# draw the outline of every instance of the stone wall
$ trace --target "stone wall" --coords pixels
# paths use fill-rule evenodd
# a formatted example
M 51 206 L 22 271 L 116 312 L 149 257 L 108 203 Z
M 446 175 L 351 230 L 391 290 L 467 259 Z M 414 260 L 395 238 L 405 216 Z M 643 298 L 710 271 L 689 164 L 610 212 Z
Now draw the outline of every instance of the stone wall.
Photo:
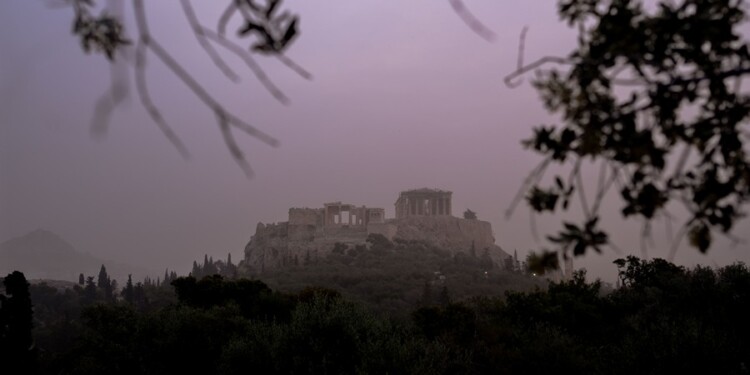
M 312 225 L 318 227 L 323 227 L 323 209 L 299 208 L 290 208 L 288 216 L 289 218 L 289 225 Z
M 454 254 L 460 252 L 469 254 L 473 245 L 476 254 L 481 254 L 486 250 L 496 264 L 503 265 L 509 255 L 496 245 L 490 222 L 463 219 L 449 216 L 415 216 L 397 220 L 392 219 L 382 223 L 371 223 L 367 227 L 353 226 L 328 227 L 323 230 L 313 225 L 291 225 L 287 223 L 269 224 L 258 224 L 256 232 L 246 247 L 244 266 L 251 270 L 258 271 L 282 266 L 307 257 L 311 254 L 322 257 L 327 256 L 338 241 L 352 246 L 366 243 L 367 236 L 371 233 L 379 233 L 392 240 L 419 241 L 433 244 Z

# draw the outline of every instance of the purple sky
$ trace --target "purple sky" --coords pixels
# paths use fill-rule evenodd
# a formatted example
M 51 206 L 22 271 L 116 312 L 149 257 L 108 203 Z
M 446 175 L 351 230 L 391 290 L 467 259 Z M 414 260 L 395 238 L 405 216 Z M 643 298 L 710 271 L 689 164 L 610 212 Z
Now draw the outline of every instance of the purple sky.
M 384 208 L 390 218 L 399 190 L 428 186 L 454 191 L 454 214 L 469 208 L 493 225 L 498 245 L 521 256 L 541 245 L 532 238 L 527 210 L 521 206 L 508 221 L 503 216 L 522 180 L 540 158 L 522 149 L 520 140 L 529 136 L 533 125 L 552 122 L 528 82 L 516 89 L 505 88 L 501 79 L 516 66 L 518 34 L 528 24 L 527 60 L 549 54 L 565 54 L 574 46 L 574 33 L 557 20 L 554 1 L 490 0 L 466 2 L 473 12 L 498 34 L 493 44 L 470 32 L 445 1 L 424 0 L 402 1 L 363 0 L 287 1 L 287 6 L 301 15 L 301 36 L 287 54 L 314 74 L 313 82 L 303 80 L 273 59 L 258 57 L 268 73 L 292 100 L 290 107 L 279 104 L 256 81 L 238 58 L 222 54 L 243 79 L 238 85 L 227 81 L 198 46 L 176 1 L 147 2 L 153 33 L 210 91 L 237 114 L 278 138 L 282 145 L 274 149 L 241 134 L 236 134 L 257 176 L 249 181 L 228 154 L 212 114 L 163 66 L 151 56 L 148 76 L 153 98 L 191 151 L 192 159 L 185 162 L 154 125 L 135 97 L 114 113 L 108 137 L 95 141 L 88 131 L 95 100 L 109 85 L 109 69 L 102 55 L 85 55 L 70 32 L 73 11 L 47 9 L 42 1 L 3 0 L 0 9 L 0 241 L 41 227 L 56 232 L 83 251 L 118 261 L 174 268 L 182 272 L 205 253 L 223 259 L 229 251 L 238 260 L 257 223 L 284 221 L 289 207 L 320 207 L 325 202 L 338 200 Z M 726 264 L 736 260 L 750 261 L 748 245 L 731 246 L 721 239 L 706 257 L 684 246 L 677 257 L 680 263 Z M 620 220 L 618 207 L 609 203 L 603 221 L 621 250 L 640 254 L 639 223 Z M 614 280 L 614 252 L 602 256 L 593 254 L 575 264 L 587 267 L 591 275 Z M 208 1 L 195 2 L 200 19 L 213 28 L 221 8 Z M 540 233 L 558 228 L 562 216 L 537 220 Z M 657 222 L 654 229 L 657 248 L 668 248 L 664 226 Z M 750 232 L 747 220 L 736 228 L 738 236 Z M 666 250 L 649 249 L 649 255 L 666 257 Z

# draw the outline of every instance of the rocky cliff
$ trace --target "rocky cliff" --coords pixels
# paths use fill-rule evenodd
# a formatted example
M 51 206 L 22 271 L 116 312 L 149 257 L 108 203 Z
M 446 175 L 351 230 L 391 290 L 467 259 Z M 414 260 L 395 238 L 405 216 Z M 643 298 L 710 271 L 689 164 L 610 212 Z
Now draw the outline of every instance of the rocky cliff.
M 476 254 L 481 255 L 486 249 L 496 264 L 503 265 L 505 260 L 508 256 L 495 242 L 491 224 L 485 221 L 463 219 L 450 216 L 414 216 L 399 219 L 396 232 L 394 238 L 420 241 L 430 243 L 440 248 L 448 250 L 454 254 L 460 252 L 469 253 L 473 247 Z
M 414 216 L 361 227 L 350 227 L 324 228 L 314 225 L 291 225 L 287 222 L 272 224 L 258 224 L 255 232 L 245 249 L 245 259 L 240 266 L 251 273 L 292 264 L 301 264 L 317 257 L 323 257 L 332 251 L 336 243 L 343 243 L 350 246 L 365 245 L 367 237 L 371 232 L 381 234 L 391 240 L 416 241 L 428 243 L 449 251 L 454 254 L 459 252 L 470 253 L 473 247 L 475 253 L 481 255 L 486 251 L 497 265 L 502 265 L 508 256 L 495 242 L 490 222 L 463 219 L 450 216 Z

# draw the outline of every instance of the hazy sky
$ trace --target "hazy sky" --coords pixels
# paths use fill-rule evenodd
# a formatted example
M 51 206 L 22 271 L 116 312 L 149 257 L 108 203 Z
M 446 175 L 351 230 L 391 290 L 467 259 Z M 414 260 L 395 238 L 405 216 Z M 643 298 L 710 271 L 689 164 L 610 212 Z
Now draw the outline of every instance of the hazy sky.
M 271 148 L 239 133 L 237 137 L 257 174 L 249 181 L 232 160 L 222 140 L 212 113 L 151 55 L 148 73 L 153 98 L 190 150 L 192 158 L 185 162 L 160 132 L 134 97 L 115 113 L 106 139 L 92 139 L 89 130 L 94 102 L 109 85 L 109 66 L 103 55 L 85 55 L 71 33 L 72 11 L 47 9 L 43 1 L 5 0 L 0 2 L 0 241 L 41 227 L 60 234 L 80 250 L 118 261 L 174 268 L 186 273 L 192 261 L 207 254 L 223 259 L 229 251 L 238 260 L 257 223 L 284 221 L 289 207 L 321 207 L 324 202 L 339 201 L 385 208 L 390 218 L 399 191 L 422 186 L 453 190 L 454 215 L 470 208 L 492 223 L 498 245 L 521 256 L 541 245 L 532 238 L 527 208 L 521 206 L 508 221 L 503 215 L 521 182 L 540 157 L 522 149 L 520 140 L 530 135 L 532 126 L 552 121 L 528 82 L 515 90 L 503 86 L 502 78 L 516 65 L 518 36 L 524 25 L 530 26 L 526 59 L 568 52 L 574 45 L 574 33 L 557 20 L 554 1 L 502 0 L 466 1 L 475 14 L 498 34 L 493 44 L 470 32 L 445 1 L 321 0 L 287 1 L 285 6 L 301 14 L 301 36 L 287 54 L 314 74 L 314 81 L 305 81 L 273 59 L 259 58 L 263 67 L 292 100 L 290 107 L 279 104 L 260 86 L 238 58 L 223 54 L 243 79 L 239 85 L 227 81 L 198 46 L 176 1 L 148 1 L 148 12 L 154 36 L 192 72 L 208 90 L 240 116 L 281 140 L 281 148 Z M 725 264 L 737 260 L 750 261 L 748 245 L 730 248 L 727 241 L 719 241 L 706 257 L 683 245 L 677 260 L 683 263 Z M 622 250 L 640 255 L 639 224 L 621 221 L 617 206 L 609 205 L 603 221 Z M 591 274 L 613 281 L 612 250 L 602 256 L 593 254 L 575 263 L 588 267 Z M 213 27 L 224 2 L 194 1 L 202 22 Z M 538 219 L 540 233 L 558 228 L 561 217 Z M 665 227 L 658 222 L 654 228 L 657 248 L 667 248 Z M 737 226 L 736 234 L 750 233 L 746 220 Z M 649 255 L 665 257 L 666 250 L 651 249 Z

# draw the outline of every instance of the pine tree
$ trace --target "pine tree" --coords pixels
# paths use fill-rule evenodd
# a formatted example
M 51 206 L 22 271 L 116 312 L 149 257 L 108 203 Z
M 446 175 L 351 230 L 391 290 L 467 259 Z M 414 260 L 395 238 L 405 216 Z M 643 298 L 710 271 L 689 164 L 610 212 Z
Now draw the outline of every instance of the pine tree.
M 108 275 L 104 284 L 104 285 L 103 289 L 106 300 L 111 301 L 114 299 L 113 293 L 112 282 L 112 281 Z
M 193 264 L 191 274 L 192 277 L 199 278 L 200 274 L 200 270 L 198 265 L 196 261 L 194 261 Z
M 134 303 L 134 289 L 132 281 L 132 275 L 128 274 L 128 280 L 125 287 L 122 291 L 122 295 L 126 302 L 130 303 Z
M 136 305 L 140 307 L 142 307 L 147 304 L 147 300 L 145 294 L 144 286 L 141 282 L 137 282 L 133 289 L 133 300 Z
M 81 274 L 80 272 L 79 276 L 78 283 L 81 287 L 82 286 L 85 284 L 85 278 L 82 272 Z
M 105 266 L 102 263 L 98 276 L 98 278 L 96 286 L 101 289 L 105 290 L 108 286 L 108 278 L 109 280 Z
M 94 276 L 90 276 L 86 278 L 84 293 L 84 299 L 87 304 L 93 303 L 97 298 L 97 285 L 94 281 Z
M 117 281 L 114 279 L 110 281 L 110 286 L 109 297 L 113 302 L 116 298 L 116 293 L 118 285 Z

